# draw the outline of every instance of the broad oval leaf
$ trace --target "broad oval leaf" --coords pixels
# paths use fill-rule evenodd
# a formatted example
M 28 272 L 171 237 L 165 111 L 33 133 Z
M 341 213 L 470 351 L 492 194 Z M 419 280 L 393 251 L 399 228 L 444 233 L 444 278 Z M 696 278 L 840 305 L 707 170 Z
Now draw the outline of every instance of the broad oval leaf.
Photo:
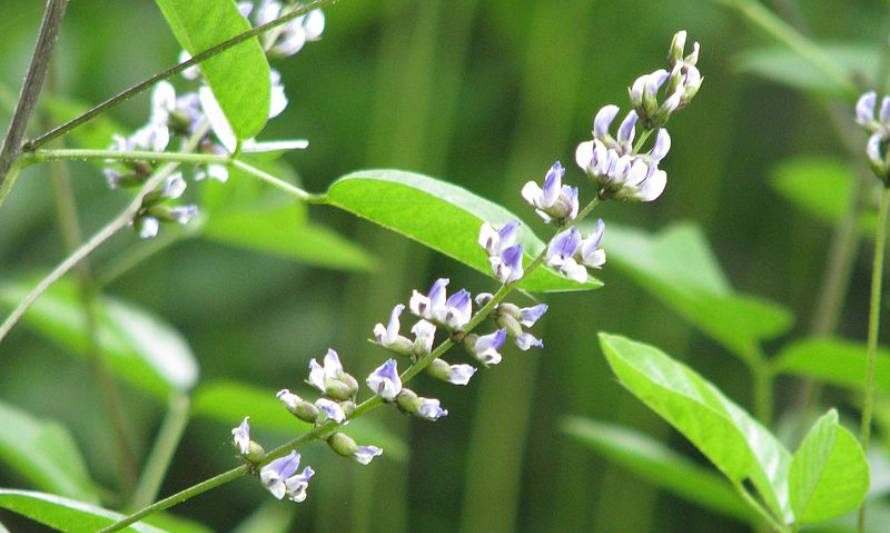
M 834 385 L 846 387 L 860 392 L 865 382 L 867 348 L 866 343 L 836 338 L 824 338 L 822 339 L 807 339 L 794 342 L 784 347 L 779 354 L 771 362 L 774 372 L 809 377 Z M 890 351 L 881 348 L 877 354 L 875 369 L 875 389 L 890 394 Z
M 202 62 L 200 69 L 237 138 L 244 140 L 254 136 L 261 131 L 267 120 L 270 107 L 270 69 L 264 52 L 256 38 L 250 38 Z M 193 56 L 242 33 L 250 29 L 250 24 L 239 12 L 234 1 L 228 0 L 155 0 L 181 46 Z
M 757 342 L 786 332 L 793 322 L 792 314 L 780 305 L 755 297 L 733 291 L 699 228 L 692 223 L 674 223 L 655 235 L 611 222 L 606 229 L 603 244 L 608 254 L 609 264 L 627 275 L 687 320 L 740 357 L 749 361 L 757 357 Z
M 854 436 L 845 428 L 839 425 L 837 412 L 832 409 L 814 424 L 793 456 L 788 479 L 791 504 L 799 524 L 825 521 L 845 514 L 857 508 L 862 503 L 869 486 L 869 469 L 863 450 Z
M 209 382 L 198 387 L 195 392 L 192 405 L 192 413 L 196 416 L 204 416 L 235 427 L 245 416 L 249 416 L 252 429 L 269 431 L 289 436 L 293 436 L 311 430 L 314 426 L 293 416 L 275 396 L 275 391 L 240 382 L 226 380 Z M 341 429 L 362 444 L 372 444 L 384 448 L 384 456 L 397 461 L 404 461 L 408 454 L 407 446 L 401 439 L 366 418 L 357 418 Z
M 791 461 L 791 455 L 777 439 L 746 412 L 722 394 L 719 389 L 686 366 L 674 360 L 656 348 L 615 335 L 599 333 L 600 343 L 611 368 L 623 385 L 649 407 L 682 433 L 733 483 L 741 483 L 748 478 L 771 510 L 787 524 L 794 520 L 788 499 L 787 476 Z
M 561 430 L 612 461 L 623 466 L 654 485 L 693 503 L 723 515 L 747 522 L 756 522 L 756 516 L 724 479 L 712 471 L 673 451 L 651 437 L 624 427 L 578 417 L 566 417 L 561 425 Z
M 851 172 L 848 164 L 835 158 L 811 156 L 801 156 L 785 160 L 774 167 L 771 172 L 772 176 L 771 183 L 775 190 L 793 205 L 802 211 L 826 223 L 834 223 L 841 219 L 848 208 L 853 192 L 854 180 L 860 179 Z M 878 195 L 873 195 L 873 209 L 867 210 L 860 215 L 859 222 L 861 229 L 868 234 L 873 234 L 876 228 Z
M 424 175 L 396 170 L 362 170 L 341 177 L 331 185 L 326 196 L 326 203 L 340 208 L 404 235 L 469 266 L 489 276 L 493 276 L 486 254 L 477 242 L 480 226 L 486 221 L 497 227 L 519 218 L 504 208 L 457 186 Z M 591 277 L 583 284 L 572 281 L 549 267 L 541 266 L 518 286 L 531 292 L 583 290 L 597 288 L 603 284 Z M 523 224 L 518 241 L 524 245 L 526 266 L 546 245 Z
M 98 501 L 98 488 L 90 478 L 84 460 L 72 435 L 62 426 L 54 421 L 39 419 L 26 412 L 0 401 L 0 457 L 10 470 L 17 472 L 37 488 L 88 502 Z
M 87 503 L 47 493 L 9 489 L 0 489 L 0 508 L 4 508 L 66 533 L 93 533 L 121 519 L 124 515 Z M 140 522 L 122 529 L 121 531 L 141 533 L 167 533 L 163 529 Z
M 824 95 L 845 97 L 849 96 L 848 88 L 839 82 L 835 81 L 797 52 L 786 47 L 779 45 L 749 49 L 738 54 L 733 58 L 736 70 L 753 74 L 782 85 L 797 89 Z M 882 52 L 880 47 L 873 43 L 817 43 L 827 56 L 848 73 L 851 79 L 877 80 L 880 72 Z M 869 86 L 874 85 L 871 81 L 865 83 Z
M 103 353 L 108 360 L 113 373 L 136 387 L 164 400 L 172 389 L 186 391 L 196 384 L 198 376 L 198 365 L 190 348 L 180 334 L 153 314 L 130 303 L 108 296 L 102 296 L 97 303 L 99 316 L 98 325 L 98 340 Z M 24 316 L 24 323 L 73 354 L 82 355 L 88 345 L 81 300 L 76 286 L 72 281 L 64 279 L 57 282 L 35 302 Z M 0 284 L 0 306 L 11 308 L 19 302 L 33 286 L 33 282 L 11 282 Z

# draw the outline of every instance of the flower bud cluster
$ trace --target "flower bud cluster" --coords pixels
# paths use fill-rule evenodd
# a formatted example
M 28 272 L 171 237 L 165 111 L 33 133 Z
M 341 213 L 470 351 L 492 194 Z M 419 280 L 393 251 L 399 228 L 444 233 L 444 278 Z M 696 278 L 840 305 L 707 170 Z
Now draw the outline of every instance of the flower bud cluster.
M 886 186 L 890 186 L 890 145 L 890 105 L 890 96 L 884 96 L 881 100 L 881 104 L 876 114 L 877 95 L 873 90 L 862 95 L 857 102 L 855 108 L 855 121 L 871 134 L 866 145 L 866 153 L 870 166 L 877 177 L 883 181 Z
M 198 87 L 179 95 L 172 84 L 166 81 L 159 82 L 152 91 L 150 116 L 147 123 L 128 136 L 114 135 L 110 149 L 117 151 L 143 151 L 162 152 L 169 149 L 182 150 L 190 141 L 197 142 L 196 152 L 205 154 L 220 155 L 233 154 L 237 148 L 237 139 L 220 106 L 209 87 L 200 80 L 200 66 L 191 66 L 181 73 L 186 80 L 201 82 Z M 290 56 L 298 52 L 306 42 L 320 40 L 326 22 L 323 12 L 317 8 L 263 34 L 266 53 L 273 58 Z M 157 161 L 136 161 L 118 162 L 110 161 L 103 172 L 110 189 L 140 187 L 157 168 Z M 161 222 L 173 220 L 184 224 L 198 212 L 196 206 L 186 206 L 161 216 L 148 213 L 150 206 L 145 205 L 132 222 L 142 238 L 155 237 Z M 238 2 L 239 11 L 248 21 L 258 25 L 265 24 L 298 8 L 299 3 L 262 0 L 256 5 L 252 2 Z M 268 118 L 274 118 L 284 111 L 288 103 L 279 72 L 270 68 L 270 105 Z M 243 142 L 241 149 L 245 152 L 302 149 L 309 145 L 303 140 L 260 142 L 251 139 Z M 192 177 L 198 182 L 209 177 L 224 183 L 228 178 L 228 167 L 222 163 L 197 165 Z M 192 56 L 183 50 L 179 57 L 180 62 L 189 60 Z
M 660 69 L 637 78 L 629 89 L 631 104 L 638 115 L 642 124 L 649 129 L 655 129 L 665 124 L 673 113 L 688 105 L 700 89 L 703 79 L 696 65 L 698 60 L 700 47 L 698 42 L 693 43 L 691 52 L 684 56 L 687 35 L 685 31 L 679 31 L 673 38 L 668 55 L 669 69 Z

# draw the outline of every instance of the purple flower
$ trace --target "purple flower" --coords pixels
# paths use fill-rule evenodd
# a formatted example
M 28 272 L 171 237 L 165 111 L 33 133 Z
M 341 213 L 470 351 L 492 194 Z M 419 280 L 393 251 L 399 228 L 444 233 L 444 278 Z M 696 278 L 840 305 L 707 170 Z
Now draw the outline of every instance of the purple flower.
M 294 451 L 287 455 L 277 459 L 264 466 L 260 472 L 260 480 L 276 499 L 282 499 L 286 494 L 290 500 L 298 503 L 304 501 L 307 496 L 306 492 L 310 478 L 314 475 L 313 469 L 307 466 L 300 474 L 295 473 L 300 465 L 301 455 Z
M 451 329 L 459 329 L 468 323 L 472 315 L 472 301 L 470 293 L 464 289 L 461 290 L 449 297 L 445 303 L 444 308 L 444 314 L 439 320 Z
M 293 393 L 287 389 L 280 389 L 276 395 L 276 397 L 285 404 L 289 411 L 294 412 L 301 403 L 303 403 L 303 399 L 299 396 Z
M 382 365 L 373 371 L 368 377 L 366 381 L 369 388 L 377 395 L 387 401 L 393 401 L 402 390 L 402 385 L 400 377 L 397 370 L 397 362 L 393 359 L 389 359 Z
M 599 248 L 600 243 L 604 233 L 605 225 L 602 219 L 598 219 L 593 233 L 581 241 L 580 246 L 580 253 L 582 262 L 586 265 L 595 268 L 599 268 L 605 263 L 606 259 L 605 251 Z
M 380 448 L 372 445 L 366 446 L 358 446 L 355 452 L 352 454 L 356 461 L 363 465 L 368 465 L 374 458 L 382 455 L 384 451 Z
M 343 367 L 336 351 L 329 348 L 324 358 L 324 364 L 322 365 L 317 362 L 315 358 L 311 359 L 309 365 L 309 376 L 307 382 L 314 387 L 323 393 L 327 392 L 331 381 L 338 380 L 344 373 Z
M 428 354 L 432 351 L 432 347 L 435 339 L 436 326 L 426 320 L 419 320 L 412 328 L 411 332 L 416 336 L 413 345 L 415 354 L 419 356 L 423 356 Z
M 522 326 L 531 327 L 545 314 L 548 309 L 547 304 L 542 303 L 531 307 L 521 308 L 519 319 Z
M 385 326 L 381 323 L 376 324 L 373 331 L 377 341 L 380 345 L 393 350 L 404 355 L 408 355 L 412 352 L 413 346 L 410 340 L 399 334 L 400 326 L 399 318 L 405 307 L 403 304 L 397 304 L 392 311 L 387 326 Z
M 573 226 L 556 235 L 551 241 L 548 247 L 546 255 L 547 263 L 551 266 L 558 269 L 569 278 L 579 282 L 585 282 L 587 279 L 587 271 L 585 267 L 577 262 L 574 258 L 581 244 L 581 235 L 577 228 Z
M 415 290 L 414 290 L 409 302 L 409 308 L 413 314 L 429 320 L 438 320 L 438 317 L 443 315 L 446 301 L 446 288 L 449 283 L 448 278 L 440 278 L 435 281 L 427 296 Z
M 473 355 L 481 362 L 487 366 L 500 364 L 502 357 L 498 351 L 503 345 L 506 339 L 507 333 L 506 328 L 502 328 L 490 334 L 481 336 L 476 339 L 472 347 Z
M 328 419 L 332 420 L 341 425 L 346 419 L 346 415 L 341 405 L 334 401 L 324 398 L 320 398 L 315 402 L 315 406 L 318 407 L 320 413 L 319 422 L 323 422 Z
M 557 221 L 569 221 L 574 219 L 577 215 L 579 207 L 578 200 L 578 188 L 562 185 L 562 181 L 565 171 L 560 162 L 556 161 L 546 174 L 542 188 L 533 181 L 527 182 L 521 192 L 522 197 L 535 209 L 537 214 L 546 222 Z
M 249 417 L 245 417 L 239 426 L 232 429 L 232 433 L 235 446 L 241 455 L 248 455 L 250 451 L 250 434 Z
M 419 416 L 428 420 L 434 421 L 448 414 L 448 411 L 440 406 L 440 401 L 437 399 L 418 397 L 419 403 L 416 413 Z
M 504 250 L 514 245 L 518 235 L 518 228 L 521 222 L 517 220 L 506 223 L 500 230 L 495 230 L 491 225 L 486 222 L 481 225 L 478 241 L 479 245 L 483 247 L 490 256 L 498 256 L 502 254 Z
M 481 227 L 478 242 L 486 251 L 489 255 L 489 262 L 497 279 L 504 283 L 509 283 L 521 279 L 524 273 L 522 264 L 523 254 L 523 245 L 515 243 L 517 236 L 517 229 L 520 223 L 519 221 L 512 221 L 507 224 L 497 231 L 486 222 Z

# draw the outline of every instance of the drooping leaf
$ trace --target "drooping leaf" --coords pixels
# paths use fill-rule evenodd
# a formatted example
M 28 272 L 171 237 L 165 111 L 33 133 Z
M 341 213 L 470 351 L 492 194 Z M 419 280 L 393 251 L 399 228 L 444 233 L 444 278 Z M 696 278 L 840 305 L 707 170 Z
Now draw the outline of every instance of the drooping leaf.
M 600 333 L 600 343 L 612 369 L 623 385 L 649 407 L 682 433 L 734 484 L 750 480 L 773 513 L 788 524 L 794 519 L 788 500 L 787 477 L 791 461 L 790 454 L 774 436 L 741 408 L 723 395 L 717 388 L 694 371 L 655 348 L 620 336 Z
M 502 207 L 457 186 L 419 174 L 396 170 L 363 170 L 341 177 L 330 186 L 326 198 L 326 202 L 399 233 L 472 267 L 489 276 L 493 276 L 485 251 L 476 244 L 480 227 L 484 220 L 497 227 L 519 218 Z M 583 284 L 572 281 L 549 267 L 540 267 L 519 285 L 529 291 L 561 291 L 591 289 L 602 285 L 593 277 Z M 526 227 L 522 226 L 518 241 L 524 245 L 526 266 L 546 245 Z
M 834 158 L 811 156 L 802 156 L 788 159 L 773 167 L 771 183 L 774 189 L 793 205 L 803 211 L 824 222 L 833 223 L 841 219 L 848 207 L 853 191 L 854 180 L 858 179 L 850 170 L 849 165 Z M 861 214 L 860 223 L 862 230 L 870 234 L 874 232 L 876 225 L 876 212 L 872 209 Z
M 866 344 L 861 342 L 834 338 L 806 339 L 794 342 L 784 347 L 771 363 L 775 372 L 813 378 L 829 384 L 841 386 L 860 391 L 865 383 L 866 367 Z M 890 393 L 890 351 L 882 349 L 877 354 L 875 372 L 875 388 L 880 391 Z
M 239 140 L 251 138 L 261 131 L 267 120 L 270 107 L 270 70 L 264 51 L 255 37 L 238 44 L 200 64 L 201 72 Z M 204 0 L 155 0 L 181 46 L 193 56 L 250 29 L 250 24 L 239 12 L 234 1 Z
M 89 502 L 98 501 L 97 486 L 90 478 L 83 458 L 72 435 L 62 426 L 56 422 L 37 418 L 11 405 L 0 402 L 0 459 L 9 470 L 16 472 L 39 489 Z
M 195 392 L 192 407 L 192 415 L 208 417 L 235 428 L 245 416 L 249 416 L 252 429 L 269 431 L 288 436 L 293 436 L 311 430 L 313 426 L 294 417 L 276 397 L 276 391 L 234 381 L 214 381 L 201 385 Z M 344 433 L 348 434 L 361 444 L 374 444 L 384 449 L 384 456 L 402 462 L 407 456 L 407 446 L 403 441 L 367 418 L 358 418 L 341 429 Z M 311 397 L 306 395 L 307 400 Z
M 744 359 L 756 357 L 755 347 L 759 341 L 784 333 L 792 325 L 792 315 L 783 307 L 769 301 L 733 291 L 699 228 L 689 223 L 674 223 L 655 235 L 611 222 L 606 229 L 603 245 L 607 252 L 609 264 L 624 273 L 694 325 Z
M 0 507 L 11 511 L 66 533 L 93 533 L 124 517 L 124 515 L 84 502 L 45 493 L 11 489 L 0 489 Z M 166 530 L 139 522 L 123 529 L 120 531 L 140 533 L 167 533 Z
M 735 56 L 733 63 L 738 71 L 750 73 L 785 86 L 822 95 L 846 97 L 848 93 L 847 88 L 826 75 L 820 70 L 796 52 L 785 47 L 776 45 L 745 50 Z M 881 48 L 873 43 L 819 43 L 820 48 L 838 65 L 855 79 L 876 80 L 881 68 Z
M 668 448 L 658 441 L 631 429 L 578 417 L 567 417 L 561 425 L 562 431 L 574 437 L 593 450 L 628 469 L 652 484 L 695 504 L 727 516 L 748 522 L 755 520 L 753 512 L 748 508 L 725 480 L 711 470 L 701 466 Z
M 788 478 L 791 503 L 797 522 L 802 524 L 825 521 L 842 515 L 860 506 L 869 487 L 869 468 L 862 449 L 855 437 L 845 428 L 839 425 L 837 411 L 831 410 L 813 425 L 798 450 L 794 453 Z
M 98 341 L 113 373 L 137 387 L 162 399 L 166 398 L 171 389 L 187 391 L 196 383 L 198 375 L 198 366 L 190 348 L 181 335 L 155 315 L 134 305 L 109 296 L 102 296 L 97 303 L 98 313 Z M 23 318 L 24 323 L 73 354 L 82 355 L 88 343 L 81 301 L 75 283 L 64 279 L 57 282 L 36 301 Z M 36 282 L 35 281 L 0 283 L 0 307 L 12 308 L 22 299 Z

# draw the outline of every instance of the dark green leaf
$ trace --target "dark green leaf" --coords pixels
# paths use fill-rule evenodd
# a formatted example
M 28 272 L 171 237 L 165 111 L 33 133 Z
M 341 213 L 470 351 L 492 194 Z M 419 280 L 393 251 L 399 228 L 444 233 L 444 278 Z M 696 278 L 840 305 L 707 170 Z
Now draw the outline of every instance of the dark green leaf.
M 831 410 L 817 421 L 808 433 L 798 450 L 794 453 L 788 478 L 791 503 L 797 522 L 802 524 L 825 521 L 842 515 L 857 508 L 862 503 L 869 486 L 869 468 L 862 449 L 854 436 L 838 423 L 837 411 Z
M 658 441 L 631 429 L 578 417 L 568 417 L 563 421 L 562 431 L 574 437 L 590 448 L 614 462 L 623 466 L 654 485 L 691 502 L 726 516 L 746 521 L 756 520 L 755 516 L 725 479 L 668 448 Z
M 17 472 L 37 488 L 73 498 L 91 502 L 98 501 L 97 487 L 90 478 L 83 458 L 71 434 L 62 426 L 55 422 L 36 418 L 25 412 L 10 405 L 0 402 L 0 457 L 9 469 Z
M 457 186 L 418 174 L 396 170 L 363 170 L 341 177 L 330 186 L 327 196 L 327 203 L 355 214 L 419 242 L 474 268 L 489 276 L 493 275 L 485 252 L 477 243 L 480 226 L 485 220 L 497 227 L 519 218 L 502 207 Z M 531 291 L 561 291 L 591 289 L 602 285 L 593 277 L 583 284 L 572 281 L 549 267 L 540 267 L 520 284 L 521 288 Z M 519 241 L 525 246 L 526 266 L 546 245 L 524 226 L 520 230 Z
M 656 348 L 615 335 L 599 333 L 600 342 L 610 366 L 626 388 L 683 434 L 725 475 L 734 483 L 750 480 L 773 513 L 788 524 L 794 519 L 787 497 L 787 476 L 791 461 L 790 454 L 775 437 L 742 409 L 722 394 L 719 389 L 686 366 L 674 360 Z
M 636 229 L 612 223 L 607 226 L 604 238 L 604 246 L 608 254 L 609 264 L 626 274 L 686 319 L 739 356 L 749 360 L 756 357 L 757 342 L 784 333 L 792 325 L 792 315 L 783 307 L 765 300 L 733 291 L 699 228 L 689 223 L 672 224 L 654 236 Z
M 313 426 L 294 417 L 275 396 L 276 391 L 233 381 L 216 381 L 202 385 L 196 390 L 192 407 L 194 415 L 208 417 L 233 427 L 237 426 L 245 416 L 249 416 L 252 429 L 269 431 L 292 437 L 312 429 Z M 376 424 L 364 418 L 359 418 L 350 423 L 341 430 L 354 438 L 361 444 L 373 444 L 383 448 L 385 456 L 400 462 L 407 457 L 407 448 L 404 442 Z
M 779 373 L 810 377 L 834 385 L 846 387 L 857 391 L 861 390 L 865 382 L 866 366 L 866 343 L 848 340 L 827 338 L 801 340 L 784 347 L 776 358 L 772 360 L 773 369 Z M 875 388 L 880 391 L 890 393 L 890 351 L 879 350 L 876 361 Z
M 200 64 L 201 71 L 238 139 L 250 139 L 261 131 L 267 120 L 270 107 L 270 70 L 264 52 L 257 39 L 253 38 L 232 47 Z M 250 29 L 249 23 L 240 14 L 234 2 L 229 0 L 156 0 L 179 44 L 193 56 Z
M 166 398 L 171 389 L 189 390 L 198 378 L 198 366 L 190 348 L 181 335 L 150 312 L 115 298 L 104 296 L 98 301 L 98 338 L 103 354 L 108 359 L 112 372 L 133 385 L 162 399 Z M 81 300 L 75 284 L 63 279 L 56 283 L 35 302 L 24 317 L 24 323 L 73 354 L 82 355 L 88 345 Z M 30 281 L 0 284 L 0 306 L 11 308 L 24 297 L 35 283 Z
M 107 510 L 91 504 L 45 493 L 10 489 L 0 489 L 0 508 L 4 508 L 66 533 L 94 533 L 100 529 L 124 517 L 122 514 Z M 126 532 L 147 533 L 167 533 L 163 529 L 141 523 L 137 523 L 121 530 Z

